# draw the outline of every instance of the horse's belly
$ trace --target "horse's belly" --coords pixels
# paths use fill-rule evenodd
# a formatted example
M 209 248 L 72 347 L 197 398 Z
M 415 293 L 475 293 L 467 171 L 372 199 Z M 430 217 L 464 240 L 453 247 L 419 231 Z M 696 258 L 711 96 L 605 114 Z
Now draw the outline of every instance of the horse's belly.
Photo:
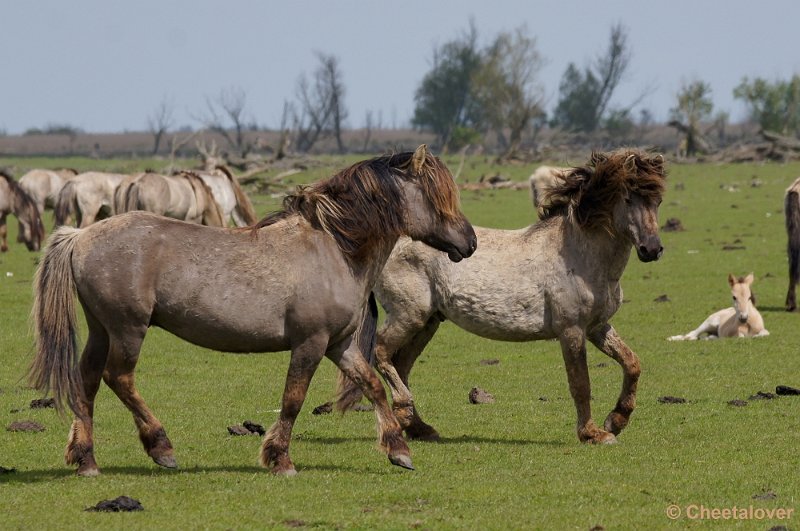
M 490 339 L 508 341 L 529 341 L 554 337 L 550 331 L 546 321 L 546 316 L 543 301 L 519 300 L 486 299 L 482 300 L 461 298 L 457 298 L 445 314 L 447 318 L 468 332 Z

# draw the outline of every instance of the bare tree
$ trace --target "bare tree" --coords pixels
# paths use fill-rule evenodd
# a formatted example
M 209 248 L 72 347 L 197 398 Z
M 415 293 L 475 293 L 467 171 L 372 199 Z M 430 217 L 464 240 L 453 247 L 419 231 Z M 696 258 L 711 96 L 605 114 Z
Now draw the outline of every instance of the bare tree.
M 245 122 L 246 92 L 240 87 L 232 87 L 221 90 L 218 96 L 214 99 L 206 97 L 207 115 L 202 118 L 205 128 L 220 134 L 241 157 L 246 157 L 252 146 L 247 142 L 244 134 L 246 129 Z
M 298 101 L 299 110 L 295 113 L 295 128 L 297 132 L 297 148 L 301 151 L 309 151 L 320 138 L 330 134 L 335 136 L 340 153 L 344 151 L 344 146 L 341 135 L 342 127 L 348 113 L 344 103 L 345 89 L 338 60 L 335 56 L 322 54 L 318 52 L 317 56 L 320 64 L 315 71 L 311 82 L 303 73 L 298 80 L 296 97 Z
M 173 103 L 165 97 L 151 114 L 147 118 L 149 132 L 154 135 L 154 145 L 152 153 L 154 156 L 158 153 L 161 141 L 164 135 L 173 124 Z

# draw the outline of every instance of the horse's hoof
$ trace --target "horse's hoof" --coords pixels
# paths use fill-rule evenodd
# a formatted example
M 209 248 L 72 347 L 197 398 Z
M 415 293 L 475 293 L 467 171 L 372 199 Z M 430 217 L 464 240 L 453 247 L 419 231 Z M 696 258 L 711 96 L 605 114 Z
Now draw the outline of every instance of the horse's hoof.
M 171 469 L 177 469 L 178 465 L 175 459 L 172 455 L 164 455 L 162 456 L 154 457 L 153 461 L 160 466 Z
M 96 466 L 91 467 L 79 467 L 77 471 L 77 475 L 81 477 L 95 477 L 101 474 L 99 470 Z
M 415 470 L 412 463 L 410 456 L 401 454 L 399 455 L 389 455 L 389 459 L 392 464 L 410 470 Z

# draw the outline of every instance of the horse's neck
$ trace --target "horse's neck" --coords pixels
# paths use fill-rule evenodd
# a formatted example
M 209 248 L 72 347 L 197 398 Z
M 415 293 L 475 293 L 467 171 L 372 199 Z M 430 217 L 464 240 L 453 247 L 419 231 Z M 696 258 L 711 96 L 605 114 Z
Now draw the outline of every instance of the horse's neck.
M 624 238 L 613 236 L 602 230 L 588 232 L 576 226 L 565 219 L 564 224 L 565 237 L 564 243 L 571 246 L 588 270 L 602 272 L 609 280 L 619 280 L 630 258 L 632 244 Z

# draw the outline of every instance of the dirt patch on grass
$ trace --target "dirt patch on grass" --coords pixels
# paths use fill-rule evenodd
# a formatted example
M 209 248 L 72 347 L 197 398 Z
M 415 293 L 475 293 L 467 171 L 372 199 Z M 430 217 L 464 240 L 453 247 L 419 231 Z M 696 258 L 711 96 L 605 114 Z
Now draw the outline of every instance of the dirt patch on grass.
M 800 389 L 788 386 L 782 385 L 778 385 L 775 391 L 777 395 L 785 396 L 800 395 Z
M 34 409 L 55 408 L 55 402 L 53 398 L 42 398 L 38 399 L 35 399 L 30 402 L 30 408 Z
M 475 387 L 470 390 L 468 398 L 470 403 L 475 404 L 480 404 L 495 403 L 495 398 L 491 394 L 484 390 L 477 387 Z
M 332 412 L 333 406 L 332 402 L 327 402 L 316 407 L 312 411 L 312 415 L 319 415 L 328 414 Z
M 45 431 L 45 427 L 41 424 L 34 421 L 25 420 L 23 421 L 17 421 L 13 422 L 7 426 L 7 431 L 16 432 L 40 432 Z
M 86 508 L 85 511 L 96 512 L 123 512 L 140 511 L 145 510 L 138 500 L 125 496 L 121 496 L 111 500 L 103 500 L 94 506 Z
M 777 398 L 777 395 L 769 392 L 758 391 L 756 394 L 750 396 L 747 400 L 772 400 Z
M 687 403 L 687 400 L 685 398 L 666 395 L 658 398 L 658 402 L 662 404 L 680 404 Z
M 727 402 L 727 404 L 736 407 L 743 407 L 748 405 L 748 402 L 744 400 L 739 399 L 735 399 Z

